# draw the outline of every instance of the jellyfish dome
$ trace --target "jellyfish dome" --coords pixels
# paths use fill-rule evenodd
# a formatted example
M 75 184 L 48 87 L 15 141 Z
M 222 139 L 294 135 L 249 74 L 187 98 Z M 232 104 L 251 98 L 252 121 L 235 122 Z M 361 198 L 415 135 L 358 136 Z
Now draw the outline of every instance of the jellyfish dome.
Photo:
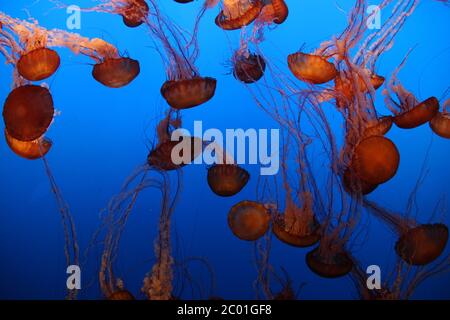
M 139 26 L 144 23 L 145 19 L 149 12 L 149 8 L 145 0 L 131 0 L 123 9 L 122 16 L 124 24 L 130 28 L 134 28 Z
M 19 156 L 29 160 L 33 160 L 38 159 L 46 155 L 50 150 L 52 146 L 52 141 L 44 137 L 41 137 L 33 141 L 21 141 L 16 139 L 9 135 L 5 129 L 5 138 L 8 145 L 13 152 Z
M 395 249 L 398 255 L 407 263 L 413 265 L 425 265 L 430 263 L 439 257 L 445 248 L 448 240 L 448 228 L 445 224 L 424 224 L 408 230 L 407 232 L 400 237 L 396 244 Z
M 400 155 L 396 146 L 391 140 L 381 136 L 372 136 L 363 140 L 356 146 L 353 157 L 351 166 L 357 176 L 368 184 L 375 185 L 381 184 L 391 179 L 396 174 L 400 160 Z
M 349 256 L 345 251 L 340 251 L 334 252 L 334 250 L 330 250 L 330 252 L 323 252 L 329 250 L 325 250 L 320 246 L 315 249 L 307 253 L 306 258 L 306 263 L 310 270 L 322 277 L 329 278 L 336 278 L 344 276 L 348 274 L 352 270 L 353 266 L 353 262 Z
M 208 77 L 193 77 L 195 78 L 180 80 L 170 80 L 165 82 L 161 88 L 161 93 L 162 95 L 170 106 L 175 109 L 186 109 L 195 107 L 204 103 L 211 99 L 214 95 L 216 87 L 216 79 Z
M 92 73 L 93 77 L 99 82 L 108 87 L 115 88 L 119 88 L 125 86 L 135 79 L 139 75 L 140 71 L 140 67 L 139 62 L 130 58 L 122 57 L 117 58 L 107 58 L 101 62 L 94 65 Z
M 251 201 L 241 201 L 230 209 L 228 216 L 228 224 L 231 230 L 236 237 L 242 240 L 251 241 L 255 241 L 262 237 L 269 229 L 270 219 L 269 211 L 265 207 L 265 206 L 259 203 Z
M 248 181 L 250 176 L 248 172 L 244 169 L 236 165 L 232 164 L 216 164 L 209 168 L 207 178 L 208 184 L 213 192 L 218 195 L 223 197 L 227 197 L 232 196 L 240 192 L 244 188 Z
M 324 58 L 317 55 L 307 54 L 300 52 L 288 55 L 288 66 L 290 70 L 294 75 L 297 79 L 313 84 L 322 84 L 328 82 L 332 80 L 337 77 L 337 72 L 336 68 L 333 63 L 329 62 Z
M 264 58 L 260 55 L 254 54 L 250 54 L 246 55 L 236 54 L 233 60 L 234 67 L 233 70 L 233 74 L 236 79 L 245 83 L 253 83 L 261 79 L 264 74 L 265 69 L 266 65 Z
M 415 128 L 426 123 L 432 119 L 438 113 L 439 109 L 439 103 L 438 99 L 434 97 L 430 97 L 416 106 L 409 110 L 398 115 L 393 119 L 395 124 L 400 128 L 407 129 Z
M 277 24 L 281 24 L 286 21 L 289 14 L 289 10 L 285 0 L 264 0 L 264 6 L 258 19 L 261 19 L 267 21 L 272 21 Z
M 20 75 L 24 78 L 30 81 L 38 81 L 43 80 L 49 77 L 54 74 L 59 67 L 60 63 L 60 58 L 57 52 L 51 49 L 45 48 L 37 48 L 21 56 L 17 64 L 17 69 Z
M 262 0 L 223 0 L 223 8 L 215 20 L 216 25 L 225 30 L 234 30 L 239 29 L 252 23 L 259 15 L 264 5 Z
M 32 85 L 24 85 L 11 91 L 4 104 L 3 115 L 6 129 L 11 137 L 21 141 L 32 141 L 37 139 L 45 133 L 53 120 L 54 112 L 53 99 L 48 89 L 40 86 Z
M 444 138 L 450 139 L 450 114 L 445 112 L 438 112 L 430 121 L 430 126 L 434 133 Z

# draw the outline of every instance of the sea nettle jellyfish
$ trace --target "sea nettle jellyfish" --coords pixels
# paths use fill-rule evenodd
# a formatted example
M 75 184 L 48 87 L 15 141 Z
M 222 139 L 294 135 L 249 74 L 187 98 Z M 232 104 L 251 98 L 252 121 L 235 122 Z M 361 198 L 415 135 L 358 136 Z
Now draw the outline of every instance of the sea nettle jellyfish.
M 260 20 L 264 20 L 268 22 L 272 22 L 276 24 L 281 24 L 286 21 L 289 13 L 289 10 L 285 0 L 263 0 L 264 5 L 258 18 Z
M 393 73 L 387 87 L 383 92 L 385 96 L 385 102 L 389 109 L 393 112 L 395 116 L 393 119 L 394 123 L 400 128 L 407 129 L 415 128 L 428 122 L 433 119 L 439 110 L 439 102 L 437 98 L 431 97 L 421 102 L 410 92 L 405 89 L 398 79 L 398 74 L 408 58 L 406 57 L 399 66 Z M 398 97 L 398 104 L 393 98 L 390 92 L 392 92 Z
M 31 64 L 37 68 L 33 73 L 39 78 L 49 73 L 58 63 L 53 60 L 54 54 L 47 50 L 41 48 L 64 47 L 69 49 L 76 54 L 81 54 L 89 57 L 95 61 L 95 63 L 92 73 L 94 79 L 106 86 L 113 88 L 118 88 L 126 85 L 136 78 L 140 71 L 138 61 L 126 57 L 122 57 L 114 46 L 103 40 L 97 38 L 89 39 L 81 36 L 77 34 L 55 29 L 51 30 L 47 30 L 39 26 L 37 21 L 30 22 L 12 18 L 0 12 L 0 22 L 7 27 L 17 36 L 18 40 L 16 43 L 10 41 L 9 45 L 16 53 L 21 44 L 26 44 L 25 48 L 32 48 L 31 55 L 26 56 L 21 53 L 24 58 L 23 63 L 19 60 L 17 63 L 19 74 L 26 78 Z M 44 60 L 45 61 L 37 64 L 36 59 Z M 39 49 L 38 53 L 34 52 L 35 49 Z M 25 49 L 21 51 L 27 52 Z
M 43 136 L 35 140 L 31 141 L 21 141 L 16 139 L 9 135 L 6 129 L 4 133 L 6 141 L 9 147 L 13 152 L 19 156 L 29 160 L 33 160 L 38 159 L 46 155 L 50 150 L 52 146 L 52 142 L 50 139 L 43 137 Z
M 149 153 L 147 160 L 148 165 L 160 170 L 169 171 L 178 169 L 192 162 L 202 151 L 202 140 L 199 138 L 185 136 L 181 136 L 179 141 L 171 141 L 172 132 L 180 128 L 181 126 L 181 117 L 179 112 L 175 112 L 169 111 L 164 119 L 160 121 L 157 127 L 157 144 Z M 176 157 L 178 160 L 174 161 Z
M 269 210 L 263 204 L 252 201 L 241 201 L 230 209 L 228 216 L 228 224 L 230 229 L 237 238 L 248 241 L 255 241 L 262 237 L 269 229 L 271 216 Z
M 337 70 L 333 63 L 330 62 L 323 56 L 313 54 L 309 54 L 301 52 L 296 52 L 288 56 L 288 66 L 293 75 L 300 80 L 313 84 L 322 84 L 330 81 L 334 79 L 337 75 Z
M 434 133 L 444 138 L 450 139 L 450 99 L 449 99 L 444 103 L 443 107 L 443 111 L 441 112 L 436 113 L 436 114 L 430 121 L 430 126 Z
M 198 40 L 198 34 L 199 24 L 206 10 L 217 3 L 213 0 L 206 0 L 196 19 L 191 39 L 189 39 L 184 35 L 184 31 L 161 12 L 155 0 L 149 0 L 150 12 L 146 19 L 146 23 L 153 37 L 155 42 L 159 42 L 162 48 L 158 49 L 164 62 L 167 75 L 167 79 L 162 86 L 160 92 L 169 105 L 175 109 L 186 109 L 198 106 L 210 100 L 214 95 L 216 87 L 216 79 L 208 77 L 201 77 L 195 65 L 199 53 Z
M 87 12 L 100 12 L 113 14 L 117 14 L 121 16 L 125 25 L 131 28 L 137 27 L 143 24 L 149 12 L 149 8 L 145 0 L 99 0 L 103 3 L 91 8 L 84 8 L 80 10 Z M 57 0 L 51 0 L 56 4 L 58 8 L 67 8 L 67 5 Z
M 249 173 L 244 169 L 234 164 L 215 164 L 208 169 L 207 180 L 209 186 L 214 193 L 220 196 L 225 197 L 229 197 L 237 194 L 244 188 L 248 181 L 250 177 Z
M 364 203 L 371 213 L 385 222 L 394 230 L 399 237 L 395 245 L 395 251 L 405 262 L 411 265 L 425 265 L 430 263 L 437 259 L 442 253 L 448 241 L 448 227 L 441 223 L 429 224 L 420 224 L 416 221 L 408 217 L 402 217 L 400 214 L 392 213 L 373 202 L 365 200 Z
M 264 0 L 223 0 L 222 5 L 222 9 L 219 14 L 215 20 L 216 25 L 225 30 L 236 30 L 241 28 L 250 24 L 258 17 L 262 10 L 264 5 Z
M 266 67 L 266 63 L 264 59 L 261 55 L 252 53 L 246 50 L 242 53 L 241 50 L 237 50 L 234 54 L 232 58 L 233 72 L 234 77 L 238 80 L 244 83 L 250 84 L 255 82 L 262 78 Z

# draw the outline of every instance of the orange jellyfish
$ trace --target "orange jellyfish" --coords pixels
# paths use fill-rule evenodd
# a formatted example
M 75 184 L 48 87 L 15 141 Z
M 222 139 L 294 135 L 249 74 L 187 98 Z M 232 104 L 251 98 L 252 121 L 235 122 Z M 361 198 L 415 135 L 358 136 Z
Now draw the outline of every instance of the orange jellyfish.
M 171 135 L 173 131 L 181 127 L 181 118 L 179 112 L 176 113 L 174 118 L 172 118 L 173 113 L 169 111 L 164 119 L 158 124 L 157 131 L 158 144 L 150 151 L 146 162 L 151 166 L 160 170 L 169 171 L 178 169 L 193 161 L 202 151 L 202 143 L 201 139 L 192 137 L 183 136 L 180 141 L 171 141 Z M 174 154 L 184 160 L 188 155 L 184 155 L 185 148 L 180 149 L 178 154 L 175 149 L 179 145 L 190 148 L 190 155 L 187 161 L 183 161 L 179 163 L 174 162 L 173 156 Z
M 353 262 L 348 252 L 347 252 L 341 239 L 335 235 L 331 236 L 327 234 L 323 236 L 318 247 L 307 253 L 306 258 L 306 263 L 310 270 L 321 277 L 330 278 L 338 278 L 347 275 L 353 269 Z
M 450 99 L 448 99 L 444 104 L 442 112 L 438 112 L 430 121 L 430 126 L 434 133 L 444 138 L 450 139 Z
M 239 29 L 252 23 L 259 15 L 264 5 L 263 0 L 224 0 L 222 9 L 218 15 L 215 20 L 216 25 L 225 30 L 234 30 Z
M 261 55 L 251 53 L 247 51 L 243 53 L 239 50 L 234 53 L 232 60 L 233 68 L 233 74 L 236 79 L 245 83 L 253 83 L 261 79 L 264 73 L 266 67 L 266 63 L 264 59 Z
M 47 130 L 53 120 L 54 112 L 53 99 L 48 89 L 44 87 L 32 85 L 26 85 L 14 89 L 8 96 L 4 104 L 3 115 L 5 126 L 10 136 L 21 141 L 32 141 L 41 137 Z
M 448 227 L 441 223 L 418 224 L 414 219 L 406 218 L 398 214 L 392 213 L 373 202 L 365 200 L 364 203 L 371 213 L 386 223 L 396 232 L 399 237 L 395 245 L 395 251 L 405 262 L 411 265 L 426 265 L 437 259 L 442 253 L 448 241 Z
M 131 28 L 137 27 L 141 25 L 145 22 L 146 18 L 149 13 L 149 8 L 145 0 L 102 0 L 103 3 L 91 8 L 83 8 L 80 10 L 87 12 L 100 12 L 113 14 L 117 14 L 121 16 L 125 25 Z M 57 0 L 52 1 L 58 6 L 56 7 L 66 9 L 67 5 Z
M 19 156 L 29 160 L 33 160 L 38 159 L 46 155 L 50 150 L 52 146 L 52 141 L 44 137 L 41 137 L 35 140 L 31 141 L 21 141 L 16 139 L 9 135 L 6 128 L 4 132 L 7 144 L 13 152 Z
M 400 160 L 400 155 L 394 143 L 390 140 L 381 136 L 371 136 L 361 141 L 355 148 L 351 164 L 351 168 L 360 179 L 369 184 L 376 185 L 383 183 L 391 179 L 396 174 Z
M 277 24 L 281 24 L 286 21 L 289 13 L 289 10 L 285 0 L 263 0 L 264 5 L 258 18 L 259 20 L 263 20 Z
M 235 236 L 241 240 L 252 241 L 258 240 L 260 238 L 268 231 L 270 224 L 270 214 L 268 209 L 262 204 L 252 201 L 241 201 L 230 209 L 228 216 L 228 223 L 229 227 Z
M 432 120 L 439 110 L 439 102 L 437 98 L 431 97 L 421 102 L 420 103 L 413 94 L 405 89 L 398 79 L 398 73 L 404 65 L 409 54 L 409 52 L 402 62 L 393 73 L 387 87 L 383 92 L 385 96 L 385 102 L 389 109 L 393 112 L 395 116 L 393 120 L 396 125 L 400 128 L 407 129 L 415 128 Z M 397 103 L 392 97 L 389 91 L 393 92 L 397 97 L 399 102 Z
M 208 173 L 207 178 L 208 184 L 212 191 L 216 194 L 223 197 L 229 197 L 234 195 L 240 192 L 244 188 L 248 181 L 250 177 L 249 173 L 244 169 L 234 164 L 215 164 L 208 169 Z
M 119 58 L 109 58 L 105 60 L 94 65 L 92 73 L 93 77 L 99 82 L 108 87 L 115 88 L 119 88 L 124 86 L 128 84 L 135 79 L 140 72 L 140 67 L 139 62 L 130 58 L 121 57 Z
M 288 66 L 293 75 L 300 80 L 313 84 L 322 84 L 330 81 L 334 79 L 337 75 L 337 70 L 333 63 L 329 62 L 326 58 L 318 55 L 312 54 L 308 54 L 301 52 L 296 52 L 288 56 Z
M 57 52 L 51 49 L 42 47 L 40 48 L 34 49 L 31 51 L 22 55 L 21 56 L 17 64 L 17 68 L 20 75 L 26 79 L 32 81 L 38 81 L 43 80 L 49 77 L 55 73 L 58 68 L 60 64 L 60 58 Z

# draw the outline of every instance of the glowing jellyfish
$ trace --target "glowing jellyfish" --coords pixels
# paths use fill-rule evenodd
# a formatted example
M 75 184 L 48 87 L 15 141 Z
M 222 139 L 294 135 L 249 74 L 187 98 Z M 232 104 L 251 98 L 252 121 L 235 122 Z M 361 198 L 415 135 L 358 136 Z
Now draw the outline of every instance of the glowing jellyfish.
M 333 63 L 329 62 L 324 57 L 316 55 L 297 52 L 288 56 L 288 64 L 289 68 L 296 78 L 303 81 L 313 84 L 322 84 L 330 81 L 334 79 L 337 75 L 337 70 Z
M 398 79 L 398 73 L 404 65 L 409 54 L 409 53 L 393 73 L 388 85 L 388 89 L 383 90 L 385 97 L 385 103 L 395 115 L 393 121 L 399 128 L 408 129 L 415 128 L 428 122 L 439 112 L 439 102 L 436 97 L 431 97 L 421 102 L 420 103 L 413 94 L 405 89 Z M 394 100 L 389 91 L 393 92 L 397 97 L 399 102 L 398 103 Z
M 135 79 L 140 72 L 140 66 L 138 61 L 128 58 L 122 57 L 120 58 L 110 58 L 96 64 L 95 65 L 92 72 L 93 77 L 99 82 L 108 87 L 115 88 L 119 88 L 124 86 L 128 84 Z
M 414 220 L 407 217 L 405 218 L 398 214 L 392 213 L 372 202 L 365 200 L 365 204 L 372 214 L 381 219 L 391 227 L 396 232 L 399 237 L 395 245 L 395 251 L 405 262 L 411 265 L 426 265 L 437 259 L 442 253 L 448 241 L 448 227 L 442 223 L 428 224 L 419 224 Z
M 225 30 L 234 30 L 239 29 L 252 23 L 259 15 L 264 5 L 263 0 L 223 0 L 223 7 L 221 11 L 215 20 L 216 25 Z
M 168 112 L 167 116 L 159 122 L 157 129 L 158 142 L 156 146 L 150 151 L 146 162 L 151 166 L 158 169 L 166 171 L 176 170 L 192 162 L 202 151 L 202 142 L 200 138 L 184 136 L 180 137 L 180 141 L 171 141 L 171 135 L 173 131 L 181 127 L 181 118 L 178 112 L 172 119 L 172 112 Z M 174 161 L 174 156 L 175 156 L 184 161 Z M 187 150 L 190 154 L 184 154 Z
M 430 126 L 434 133 L 444 138 L 450 139 L 450 99 L 444 103 L 443 110 L 442 112 L 438 112 L 431 120 L 430 122 Z
M 270 223 L 270 214 L 264 205 L 253 201 L 242 201 L 232 207 L 228 214 L 228 224 L 231 230 L 236 237 L 242 240 L 251 241 L 259 240 L 268 230 Z
M 248 181 L 250 177 L 249 173 L 244 169 L 236 165 L 232 164 L 215 164 L 208 169 L 208 173 L 207 178 L 208 184 L 214 193 L 220 196 L 227 197 L 232 196 L 240 192 L 244 188 Z
M 21 141 L 16 139 L 9 135 L 5 128 L 5 138 L 8 145 L 13 152 L 19 156 L 29 160 L 33 160 L 38 159 L 46 155 L 50 150 L 52 146 L 52 141 L 44 137 L 41 137 L 33 141 Z
M 249 52 L 242 53 L 241 50 L 237 50 L 232 59 L 233 67 L 233 74 L 236 79 L 245 83 L 253 83 L 261 79 L 264 73 L 266 67 L 266 63 L 264 59 L 261 55 L 257 54 L 253 54 Z
M 268 22 L 272 22 L 277 24 L 281 24 L 286 21 L 289 13 L 289 10 L 285 0 L 263 0 L 264 5 L 258 18 L 260 20 L 264 20 Z
M 283 215 L 278 215 L 273 222 L 272 230 L 276 237 L 281 241 L 292 246 L 299 247 L 308 247 L 313 245 L 320 240 L 320 225 L 316 219 L 313 209 L 313 199 L 311 193 L 305 193 L 299 197 L 303 202 L 302 207 L 298 207 L 290 194 L 290 189 L 287 190 L 285 209 Z
M 14 89 L 8 96 L 4 104 L 3 115 L 5 126 L 10 136 L 21 141 L 32 141 L 41 137 L 47 130 L 53 120 L 54 112 L 53 99 L 48 89 L 44 87 L 32 85 L 26 85 Z
M 394 143 L 390 140 L 381 136 L 371 136 L 361 141 L 355 149 L 351 165 L 352 169 L 359 178 L 369 184 L 374 185 L 383 183 L 391 179 L 396 174 L 400 160 L 400 155 Z
M 58 54 L 56 51 L 46 48 L 37 48 L 21 56 L 17 64 L 17 68 L 20 75 L 26 79 L 32 81 L 39 81 L 47 78 L 54 74 L 58 68 L 60 64 L 60 59 Z

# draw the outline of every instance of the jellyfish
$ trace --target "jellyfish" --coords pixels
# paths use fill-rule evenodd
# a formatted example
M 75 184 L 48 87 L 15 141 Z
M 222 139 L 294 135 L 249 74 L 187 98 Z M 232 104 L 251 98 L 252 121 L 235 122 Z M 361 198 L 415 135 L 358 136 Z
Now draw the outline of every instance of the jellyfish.
M 259 80 L 264 74 L 266 66 L 265 60 L 261 55 L 252 53 L 248 51 L 242 53 L 241 50 L 237 50 L 233 56 L 232 60 L 233 66 L 233 74 L 236 79 L 243 82 L 248 84 L 253 83 Z
M 41 158 L 47 154 L 50 150 L 52 146 L 52 141 L 46 137 L 42 136 L 32 141 L 21 141 L 16 139 L 9 135 L 6 128 L 4 132 L 6 141 L 8 145 L 13 152 L 19 156 L 29 160 L 33 160 Z
M 33 85 L 25 85 L 14 89 L 8 96 L 4 104 L 3 113 L 3 117 L 6 129 L 11 137 L 21 141 L 32 141 L 41 137 L 47 130 L 53 119 L 54 111 L 53 100 L 49 90 L 45 87 Z
M 18 55 L 22 57 L 31 49 L 62 47 L 67 48 L 76 54 L 82 54 L 96 61 L 92 72 L 94 79 L 106 86 L 113 88 L 118 88 L 127 85 L 136 78 L 140 71 L 138 61 L 120 55 L 117 48 L 102 39 L 95 38 L 91 39 L 83 37 L 77 34 L 58 29 L 48 30 L 38 25 L 37 20 L 27 21 L 21 20 L 10 17 L 0 12 L 0 21 L 5 28 L 0 32 L 8 41 L 7 45 L 11 51 L 9 62 L 17 66 L 20 74 L 20 67 L 36 74 L 50 70 L 57 64 L 51 57 L 50 51 L 40 51 L 36 54 L 29 56 L 33 59 L 26 58 L 24 63 L 18 63 L 22 60 L 15 61 L 15 57 Z M 26 66 L 30 65 L 29 61 L 31 61 L 36 70 L 32 70 Z M 6 27 L 12 32 L 3 31 Z M 40 63 L 32 62 L 39 58 Z M 39 54 L 39 52 L 47 52 L 45 54 Z M 14 35 L 18 38 L 16 41 Z
M 90 8 L 83 8 L 80 10 L 87 12 L 100 12 L 113 14 L 117 14 L 121 16 L 123 20 L 123 22 L 127 27 L 134 28 L 138 27 L 144 23 L 147 16 L 149 12 L 149 8 L 145 0 L 101 0 L 102 3 L 94 7 Z M 58 8 L 62 8 L 64 9 L 68 7 L 67 5 L 57 0 L 52 0 L 53 4 L 54 2 Z
M 444 138 L 450 139 L 450 99 L 449 99 L 444 102 L 444 103 L 442 112 L 437 112 L 435 116 L 429 122 L 430 126 L 434 133 Z
M 395 116 L 393 119 L 394 123 L 400 128 L 407 129 L 415 128 L 424 124 L 432 120 L 439 110 L 439 102 L 437 98 L 431 97 L 421 102 L 420 103 L 414 95 L 403 87 L 398 78 L 398 74 L 406 62 L 410 52 L 408 53 L 402 62 L 393 73 L 387 87 L 388 88 L 382 91 L 385 96 L 385 102 L 389 109 L 393 112 Z M 399 102 L 397 103 L 393 98 L 390 91 L 394 93 L 397 97 Z
M 432 223 L 420 224 L 416 221 L 408 217 L 403 217 L 402 215 L 390 212 L 372 201 L 365 200 L 364 204 L 372 214 L 386 223 L 394 230 L 399 237 L 395 245 L 395 250 L 398 256 L 409 265 L 425 265 L 430 263 L 437 259 L 442 253 L 448 241 L 448 227 L 441 223 Z
M 54 74 L 59 67 L 60 63 L 60 58 L 57 52 L 53 50 L 43 47 L 39 47 L 41 48 L 34 49 L 25 54 L 21 56 L 17 64 L 18 71 L 21 76 L 28 80 L 33 81 L 38 81 L 43 80 L 49 77 Z
M 281 24 L 285 22 L 288 16 L 289 10 L 285 0 L 263 0 L 264 5 L 258 18 L 260 20 L 270 21 L 276 24 Z
M 288 65 L 290 70 L 294 76 L 300 80 L 313 84 L 322 84 L 330 81 L 337 77 L 337 70 L 333 63 L 329 62 L 325 57 L 319 55 L 303 53 L 304 52 L 296 52 L 288 56 Z
M 224 0 L 222 9 L 218 15 L 215 20 L 216 25 L 225 30 L 234 30 L 239 29 L 248 25 L 252 23 L 260 14 L 264 6 L 264 0 Z
M 253 201 L 241 201 L 231 208 L 228 214 L 228 225 L 233 234 L 239 239 L 247 241 L 254 241 L 262 237 L 269 229 L 271 216 L 269 210 L 263 204 Z
M 244 188 L 248 181 L 250 177 L 249 173 L 244 169 L 234 164 L 228 164 L 216 164 L 212 166 L 208 169 L 208 173 L 207 178 L 208 184 L 213 192 L 218 195 L 224 197 L 229 197 L 234 195 L 240 192 Z
M 179 112 L 175 112 L 169 111 L 164 119 L 161 120 L 157 127 L 157 133 L 158 143 L 149 153 L 147 160 L 149 165 L 158 169 L 166 171 L 169 171 L 178 169 L 193 161 L 202 151 L 202 142 L 200 138 L 190 137 L 185 136 L 181 137 L 182 142 L 171 140 L 172 131 L 179 129 L 181 126 L 181 116 Z M 176 155 L 183 159 L 184 159 L 189 155 L 184 155 L 184 150 L 186 149 L 190 150 L 190 155 L 187 160 L 180 163 L 174 163 L 173 156 L 176 153 L 177 149 L 180 145 L 188 148 L 182 148 Z

